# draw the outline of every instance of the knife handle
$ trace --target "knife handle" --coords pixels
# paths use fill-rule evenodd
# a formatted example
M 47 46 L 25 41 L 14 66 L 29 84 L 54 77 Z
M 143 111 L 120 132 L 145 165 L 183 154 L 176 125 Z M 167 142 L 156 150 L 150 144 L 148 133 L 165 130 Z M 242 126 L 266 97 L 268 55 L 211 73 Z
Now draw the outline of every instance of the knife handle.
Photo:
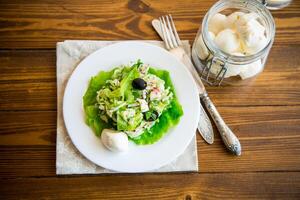
M 241 145 L 237 137 L 236 136 L 230 129 L 226 124 L 220 115 L 213 103 L 210 99 L 206 92 L 201 97 L 202 100 L 204 104 L 209 112 L 217 127 L 223 141 L 226 147 L 234 154 L 238 156 L 241 155 Z

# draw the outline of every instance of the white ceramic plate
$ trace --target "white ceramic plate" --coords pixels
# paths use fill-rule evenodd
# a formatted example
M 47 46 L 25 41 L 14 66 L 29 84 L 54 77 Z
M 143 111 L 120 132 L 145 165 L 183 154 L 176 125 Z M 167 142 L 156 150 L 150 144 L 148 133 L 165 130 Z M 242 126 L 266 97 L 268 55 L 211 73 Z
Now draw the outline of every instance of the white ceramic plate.
M 98 165 L 111 170 L 123 172 L 144 172 L 153 170 L 167 164 L 172 161 L 178 156 L 182 154 L 191 141 L 195 133 L 197 125 L 200 108 L 199 96 L 197 92 L 195 83 L 184 65 L 181 63 L 167 51 L 159 47 L 141 42 L 130 41 L 128 42 L 122 42 L 111 45 L 101 49 L 93 53 L 82 61 L 74 71 L 69 80 L 65 90 L 63 105 L 63 112 L 65 124 L 70 137 L 72 141 L 79 151 L 88 159 Z M 158 142 L 152 145 L 136 145 L 132 142 L 130 142 L 128 151 L 124 153 L 118 153 L 112 152 L 106 149 L 101 142 L 100 138 L 96 137 L 90 127 L 85 124 L 85 118 L 82 98 L 88 86 L 90 78 L 102 70 L 106 71 L 122 64 L 127 64 L 135 61 L 140 58 L 145 63 L 160 69 L 164 69 L 169 71 L 173 84 L 174 84 L 179 101 L 183 107 L 184 113 L 178 125 L 165 134 Z

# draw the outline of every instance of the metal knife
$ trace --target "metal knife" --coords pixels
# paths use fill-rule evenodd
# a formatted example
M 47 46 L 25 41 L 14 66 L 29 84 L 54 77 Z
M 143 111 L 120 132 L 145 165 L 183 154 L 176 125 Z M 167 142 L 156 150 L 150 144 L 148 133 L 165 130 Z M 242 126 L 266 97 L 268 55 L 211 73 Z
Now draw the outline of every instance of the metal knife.
M 208 144 L 212 144 L 214 141 L 214 135 L 212 125 L 210 120 L 201 104 L 200 105 L 200 113 L 199 120 L 197 128 L 199 133 L 202 137 Z M 161 23 L 157 20 L 155 18 L 152 22 L 152 24 L 154 28 L 161 38 L 163 39 L 163 36 L 160 27 L 159 23 Z M 183 62 L 185 65 L 189 65 L 188 64 L 184 62 L 184 59 Z
M 200 98 L 204 104 L 210 114 L 216 125 L 223 141 L 223 142 L 229 151 L 234 154 L 238 156 L 241 155 L 241 145 L 238 138 L 236 136 L 230 129 L 226 124 L 218 112 L 212 101 L 211 101 L 201 80 L 191 60 L 187 55 L 183 48 L 179 47 L 178 48 L 174 48 L 170 50 L 171 53 L 176 55 L 176 57 L 180 59 L 185 65 L 191 73 L 192 77 L 193 76 L 198 88 L 199 92 Z M 160 23 L 158 20 L 154 19 L 152 22 L 153 27 L 157 30 L 158 33 L 161 32 Z M 159 37 L 164 38 L 161 33 Z

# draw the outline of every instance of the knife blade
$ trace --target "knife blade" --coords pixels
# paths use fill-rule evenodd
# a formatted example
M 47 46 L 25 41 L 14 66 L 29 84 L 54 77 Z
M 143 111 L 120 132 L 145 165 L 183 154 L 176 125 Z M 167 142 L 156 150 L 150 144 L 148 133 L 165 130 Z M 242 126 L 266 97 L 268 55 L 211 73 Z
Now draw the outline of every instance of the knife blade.
M 210 120 L 203 107 L 201 103 L 200 104 L 200 112 L 198 126 L 197 125 L 198 132 L 202 137 L 208 144 L 212 144 L 214 141 L 214 135 L 212 125 Z M 153 20 L 152 21 L 152 25 L 158 34 L 162 39 L 163 41 L 163 35 L 161 31 L 160 24 L 159 20 L 155 19 Z M 205 88 L 201 81 L 200 83 L 197 82 L 198 89 L 199 93 L 199 95 L 201 95 L 205 93 Z M 181 52 L 170 50 L 172 51 L 168 51 L 171 53 L 176 57 L 179 58 L 183 56 Z M 189 67 L 189 64 L 185 62 L 184 63 L 184 59 L 180 59 L 187 68 Z M 194 76 L 198 76 L 198 74 L 194 68 L 193 69 L 195 70 L 196 74 L 191 74 Z

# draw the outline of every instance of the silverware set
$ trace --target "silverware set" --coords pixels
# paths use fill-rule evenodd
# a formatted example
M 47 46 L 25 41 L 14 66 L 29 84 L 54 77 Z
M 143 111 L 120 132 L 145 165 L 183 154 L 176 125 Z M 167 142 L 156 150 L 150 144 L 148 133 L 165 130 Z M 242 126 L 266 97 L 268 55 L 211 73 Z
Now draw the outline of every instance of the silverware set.
M 201 109 L 198 126 L 198 130 L 203 139 L 209 144 L 212 144 L 214 140 L 214 135 L 212 126 L 210 120 L 202 106 L 203 103 L 214 122 L 216 126 L 227 149 L 235 155 L 241 155 L 241 145 L 238 139 L 234 133 L 230 129 L 226 124 L 220 115 L 213 103 L 209 97 L 207 92 L 196 69 L 193 64 L 190 58 L 182 47 L 182 43 L 178 34 L 173 20 L 171 15 L 165 15 L 153 20 L 152 24 L 154 28 L 163 40 L 168 51 L 174 55 L 177 58 L 185 65 L 192 75 L 197 85 L 199 93 L 199 97 L 202 104 L 200 105 Z

